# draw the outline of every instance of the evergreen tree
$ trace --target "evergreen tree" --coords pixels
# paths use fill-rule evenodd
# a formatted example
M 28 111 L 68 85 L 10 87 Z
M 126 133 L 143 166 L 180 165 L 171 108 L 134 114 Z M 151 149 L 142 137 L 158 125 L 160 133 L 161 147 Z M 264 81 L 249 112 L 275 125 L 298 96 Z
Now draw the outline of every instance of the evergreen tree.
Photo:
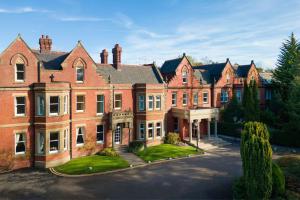
M 250 122 L 246 123 L 242 132 L 241 143 L 241 156 L 243 163 L 243 171 L 245 183 L 246 193 L 247 199 L 268 199 L 271 197 L 272 187 L 272 150 L 271 146 L 269 142 L 269 133 L 265 124 L 257 122 Z
M 240 103 L 238 101 L 235 93 L 234 93 L 231 100 L 227 106 L 224 110 L 222 114 L 223 121 L 229 123 L 235 123 L 241 119 L 243 114 L 242 108 Z
M 288 101 L 288 100 L 290 96 L 290 90 L 297 75 L 299 76 L 300 70 L 300 46 L 298 42 L 293 33 L 292 33 L 289 39 L 284 42 L 280 50 L 280 54 L 278 58 L 277 67 L 274 71 L 273 75 L 275 88 L 277 89 L 281 97 L 281 98 L 284 102 Z

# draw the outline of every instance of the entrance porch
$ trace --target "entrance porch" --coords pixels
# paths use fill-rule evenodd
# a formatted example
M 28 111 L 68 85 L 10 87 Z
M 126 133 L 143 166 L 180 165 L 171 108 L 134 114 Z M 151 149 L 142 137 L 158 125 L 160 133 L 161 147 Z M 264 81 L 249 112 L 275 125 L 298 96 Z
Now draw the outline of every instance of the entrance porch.
M 217 138 L 218 136 L 217 129 L 217 125 L 219 118 L 219 109 L 217 108 L 206 108 L 188 109 L 184 109 L 172 108 L 172 114 L 178 121 L 178 131 L 180 135 L 181 139 L 186 140 L 186 139 L 190 142 L 194 141 L 192 140 L 200 141 L 201 138 L 206 138 L 210 139 L 213 137 Z

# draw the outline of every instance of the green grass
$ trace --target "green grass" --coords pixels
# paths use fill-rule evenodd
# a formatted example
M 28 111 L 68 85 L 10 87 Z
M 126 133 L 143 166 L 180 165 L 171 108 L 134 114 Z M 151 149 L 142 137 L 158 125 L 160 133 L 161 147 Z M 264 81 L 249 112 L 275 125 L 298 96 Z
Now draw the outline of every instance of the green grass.
M 283 156 L 276 161 L 283 171 L 286 178 L 286 188 L 291 191 L 290 194 L 292 194 L 296 197 L 300 198 L 300 190 L 297 188 L 300 188 L 300 156 Z
M 57 171 L 61 173 L 73 175 L 84 174 L 89 174 L 99 172 L 103 172 L 118 169 L 125 168 L 129 166 L 128 162 L 123 159 L 120 157 L 113 157 L 98 155 L 90 155 L 92 156 L 88 156 L 74 159 L 60 166 L 53 168 Z M 93 167 L 90 170 L 89 167 Z
M 198 151 L 196 151 L 196 148 L 189 146 L 179 146 L 168 144 L 162 144 L 160 145 L 149 147 L 141 151 L 136 154 L 141 158 L 146 161 L 153 161 L 162 159 L 173 158 L 183 157 L 194 154 L 203 153 L 203 151 L 202 150 Z

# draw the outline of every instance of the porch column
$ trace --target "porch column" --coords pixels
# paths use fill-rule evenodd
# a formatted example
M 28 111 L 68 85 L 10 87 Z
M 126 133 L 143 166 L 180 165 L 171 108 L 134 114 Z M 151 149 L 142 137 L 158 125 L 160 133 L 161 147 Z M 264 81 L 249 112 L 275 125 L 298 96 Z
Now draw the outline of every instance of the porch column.
M 112 148 L 114 148 L 114 134 L 115 130 L 116 129 L 112 128 Z
M 210 132 L 211 134 L 210 125 L 211 119 L 207 119 L 207 124 L 208 130 L 207 128 L 208 132 L 208 139 L 210 139 Z
M 192 142 L 192 130 L 193 122 L 191 119 L 189 122 L 189 141 Z
M 198 140 L 199 141 L 200 141 L 201 133 L 201 119 L 197 122 L 198 124 L 198 128 L 197 133 L 198 135 L 197 134 Z
M 214 123 L 215 123 L 214 126 L 214 131 L 215 137 L 219 137 L 217 135 L 217 120 L 215 118 Z

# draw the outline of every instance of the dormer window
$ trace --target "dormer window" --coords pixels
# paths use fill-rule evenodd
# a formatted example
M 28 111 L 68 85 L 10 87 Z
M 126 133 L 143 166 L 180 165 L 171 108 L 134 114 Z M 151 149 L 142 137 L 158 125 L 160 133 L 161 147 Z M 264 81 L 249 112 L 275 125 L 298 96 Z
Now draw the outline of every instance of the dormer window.
M 76 81 L 79 82 L 83 82 L 84 80 L 84 68 L 82 67 L 76 67 L 76 77 L 77 77 Z
M 16 68 L 15 72 L 16 72 L 15 76 L 15 80 L 18 82 L 24 82 L 25 78 L 25 68 L 24 64 L 16 64 Z
M 182 73 L 182 80 L 183 84 L 186 84 L 187 82 L 187 72 L 185 69 Z

